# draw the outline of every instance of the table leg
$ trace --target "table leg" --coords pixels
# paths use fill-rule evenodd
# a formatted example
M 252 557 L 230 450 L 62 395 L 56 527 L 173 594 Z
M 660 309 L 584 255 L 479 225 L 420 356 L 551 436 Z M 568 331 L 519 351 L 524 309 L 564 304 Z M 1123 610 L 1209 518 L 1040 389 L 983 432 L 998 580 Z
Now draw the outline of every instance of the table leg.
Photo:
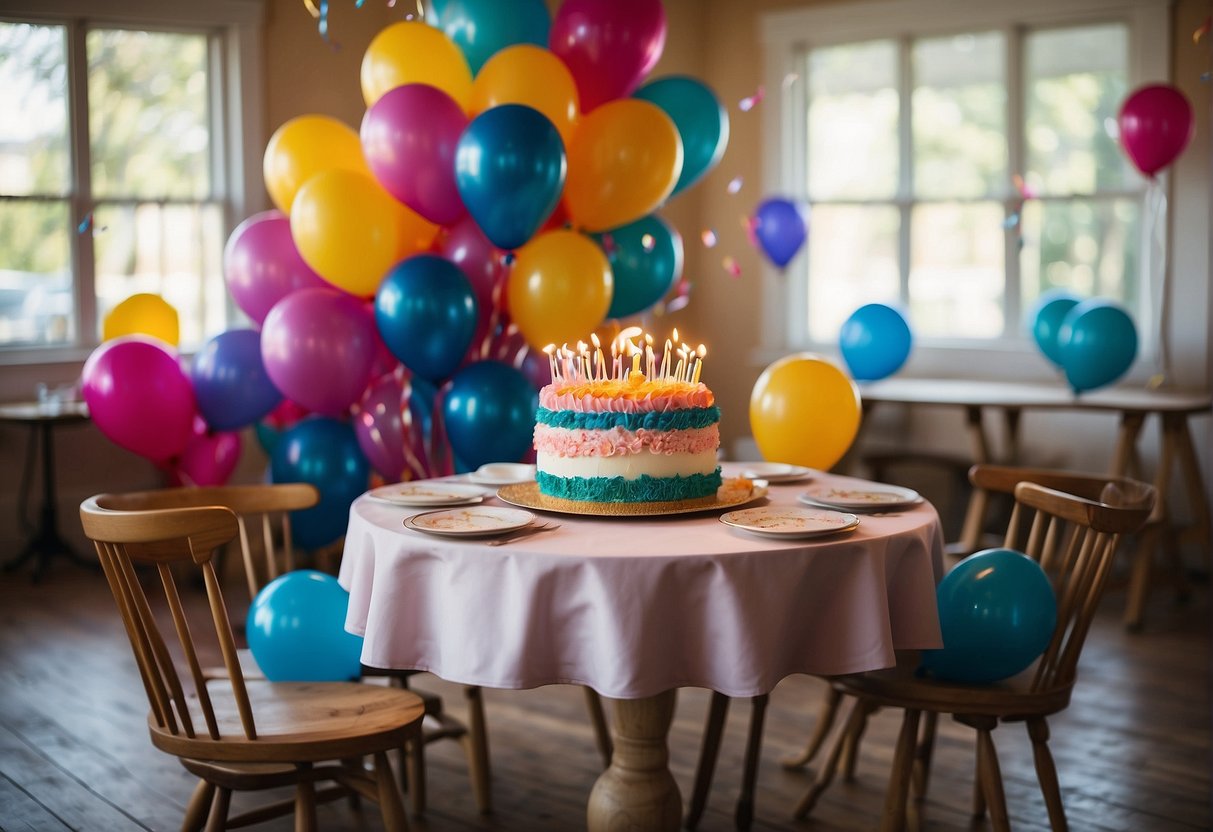
M 676 690 L 669 690 L 654 696 L 631 700 L 613 700 L 615 737 L 614 752 L 610 766 L 597 780 L 590 795 L 587 813 L 587 826 L 590 832 L 611 832 L 624 829 L 636 832 L 670 832 L 679 829 L 682 809 L 679 790 L 668 766 L 667 737 L 674 713 Z
M 980 549 L 982 531 L 989 500 L 989 494 L 981 489 L 972 489 L 958 545 L 954 551 L 961 556 L 966 556 Z M 984 430 L 982 408 L 975 406 L 966 407 L 966 416 L 967 428 L 972 445 L 972 464 L 980 464 L 989 462 L 991 457 L 989 442 Z
M 1126 476 L 1136 451 L 1138 438 L 1145 420 L 1145 413 L 1128 411 L 1122 413 L 1120 426 L 1113 458 L 1109 473 L 1115 476 Z

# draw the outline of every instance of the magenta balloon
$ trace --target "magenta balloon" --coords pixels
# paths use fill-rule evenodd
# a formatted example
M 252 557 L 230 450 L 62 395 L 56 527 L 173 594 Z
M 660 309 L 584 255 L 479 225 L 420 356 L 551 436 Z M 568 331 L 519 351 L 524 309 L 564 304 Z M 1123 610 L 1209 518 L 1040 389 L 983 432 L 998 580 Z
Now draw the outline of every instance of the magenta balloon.
M 234 472 L 239 461 L 242 449 L 242 441 L 239 432 L 210 432 L 205 421 L 199 417 L 195 421 L 193 435 L 169 472 L 176 484 L 188 486 L 218 486 L 226 484 Z
M 85 363 L 82 373 L 83 396 L 92 420 L 103 434 L 117 445 L 158 463 L 167 462 L 182 452 L 192 436 L 195 413 L 195 401 L 191 385 L 176 356 L 160 342 L 138 336 L 128 336 L 106 342 L 93 351 Z
M 398 482 L 403 479 L 405 467 L 405 445 L 406 429 L 402 415 L 403 383 L 395 374 L 389 374 L 372 381 L 359 401 L 353 406 L 353 420 L 354 432 L 360 448 L 374 470 L 390 482 Z
M 294 292 L 276 304 L 265 318 L 261 338 L 262 360 L 271 381 L 286 397 L 313 412 L 330 416 L 341 416 L 359 398 L 365 387 L 376 352 L 374 322 L 360 299 L 332 288 L 313 288 Z
M 568 65 L 577 87 L 582 112 L 587 113 L 607 101 L 629 95 L 638 87 L 660 58 L 666 37 L 666 16 L 660 0 L 565 0 L 554 17 L 549 36 L 550 49 Z
M 504 282 L 507 269 L 505 265 L 505 253 L 490 242 L 473 219 L 469 215 L 449 228 L 439 238 L 438 253 L 460 267 L 471 283 L 477 301 L 478 317 L 477 325 L 468 352 L 475 351 L 479 358 L 479 350 L 487 334 L 494 310 L 494 288 L 500 286 L 504 292 Z
M 287 294 L 300 289 L 330 286 L 304 262 L 291 237 L 289 218 L 280 211 L 272 210 L 249 216 L 231 233 L 224 254 L 224 273 L 228 288 L 236 304 L 258 326 L 262 324 L 270 309 Z
M 388 91 L 367 110 L 361 125 L 361 139 L 364 155 L 375 178 L 390 194 L 425 218 L 440 225 L 450 225 L 465 215 L 466 210 L 456 187 L 454 156 L 459 139 L 469 121 L 458 103 L 443 91 L 425 84 L 407 84 Z
M 1123 104 L 1118 116 L 1120 141 L 1128 156 L 1143 174 L 1151 177 L 1174 161 L 1187 146 L 1194 132 L 1193 110 L 1188 100 L 1180 90 L 1168 84 L 1154 84 L 1142 87 L 1130 94 Z

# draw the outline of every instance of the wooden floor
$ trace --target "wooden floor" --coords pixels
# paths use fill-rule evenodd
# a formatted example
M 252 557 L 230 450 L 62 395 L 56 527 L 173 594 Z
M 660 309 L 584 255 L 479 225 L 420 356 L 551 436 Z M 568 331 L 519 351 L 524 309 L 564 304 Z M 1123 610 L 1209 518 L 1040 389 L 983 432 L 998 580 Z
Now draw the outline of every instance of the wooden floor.
M 0 830 L 170 830 L 178 828 L 193 780 L 174 760 L 152 749 L 145 728 L 146 702 L 111 598 L 101 577 L 61 564 L 36 588 L 21 574 L 0 579 Z M 1197 830 L 1210 828 L 1210 620 L 1207 588 L 1183 606 L 1161 591 L 1152 598 L 1146 633 L 1128 636 L 1118 624 L 1124 594 L 1109 594 L 1084 654 L 1074 702 L 1053 724 L 1053 747 L 1072 830 Z M 530 691 L 487 691 L 495 810 L 489 817 L 476 815 L 459 747 L 443 742 L 429 749 L 430 811 L 412 822 L 417 830 L 574 830 L 584 828 L 584 806 L 600 766 L 576 688 L 553 687 Z M 865 738 L 855 783 L 835 783 L 808 823 L 790 820 L 791 809 L 808 783 L 809 774 L 781 770 L 779 759 L 798 750 L 814 723 L 822 683 L 807 677 L 791 677 L 775 689 L 767 721 L 754 828 L 760 830 L 863 830 L 875 828 L 897 726 L 895 714 L 879 714 Z M 947 722 L 943 726 L 924 817 L 927 830 L 968 830 L 973 745 L 967 728 Z M 995 732 L 1014 829 L 1046 829 L 1045 808 L 1035 784 L 1029 743 L 1017 725 Z M 709 808 L 699 829 L 732 830 L 732 805 L 736 795 L 749 704 L 739 701 L 733 707 Z M 671 738 L 671 767 L 685 797 L 689 791 L 708 694 L 702 690 L 682 690 Z M 322 807 L 322 830 L 379 829 L 373 808 L 360 818 L 341 802 Z M 423 676 L 419 686 L 438 692 L 457 714 L 462 708 L 460 687 Z M 285 818 L 259 828 L 291 829 Z

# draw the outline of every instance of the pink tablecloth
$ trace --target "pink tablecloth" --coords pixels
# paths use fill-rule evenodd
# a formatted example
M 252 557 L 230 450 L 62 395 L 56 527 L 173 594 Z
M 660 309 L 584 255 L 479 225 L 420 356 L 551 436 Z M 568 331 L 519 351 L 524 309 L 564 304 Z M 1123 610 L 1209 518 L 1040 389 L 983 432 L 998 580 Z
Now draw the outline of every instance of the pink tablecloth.
M 402 520 L 414 511 L 363 496 L 352 505 L 339 580 L 351 593 L 346 629 L 365 636 L 362 661 L 371 667 L 424 669 L 452 682 L 513 689 L 556 683 L 585 684 L 607 697 L 633 699 L 684 686 L 706 687 L 738 698 L 769 692 L 783 677 L 795 673 L 834 675 L 892 666 L 895 649 L 941 646 L 934 587 L 942 572 L 942 535 L 936 511 L 927 503 L 895 515 L 865 516 L 856 532 L 819 540 L 787 541 L 761 538 L 721 525 L 718 512 L 660 518 L 597 518 L 549 514 L 562 528 L 504 546 L 438 538 L 403 528 Z M 793 505 L 805 483 L 772 487 L 769 503 Z

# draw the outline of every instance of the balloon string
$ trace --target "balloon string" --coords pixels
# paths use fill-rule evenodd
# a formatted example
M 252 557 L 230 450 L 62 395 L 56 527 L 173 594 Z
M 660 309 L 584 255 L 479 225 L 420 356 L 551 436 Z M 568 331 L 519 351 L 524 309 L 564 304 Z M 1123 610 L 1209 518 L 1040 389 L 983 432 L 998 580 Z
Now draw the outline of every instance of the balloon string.
M 408 481 L 426 478 L 427 470 L 425 464 L 414 454 L 410 445 L 416 431 L 424 429 L 422 425 L 414 423 L 411 407 L 412 385 L 408 372 L 401 365 L 396 371 L 396 376 L 400 380 L 402 393 L 400 403 L 402 423 L 405 435 L 402 443 L 405 465 L 405 469 L 402 473 L 402 479 Z
M 1170 332 L 1171 301 L 1168 281 L 1166 227 L 1167 197 L 1162 183 L 1154 176 L 1148 186 L 1147 204 L 1150 250 L 1149 254 L 1151 294 L 1157 309 L 1157 330 L 1156 373 L 1149 381 L 1149 387 L 1160 387 L 1168 382 L 1171 370 L 1169 337 Z
M 454 472 L 452 452 L 446 436 L 443 412 L 445 396 L 451 388 L 451 382 L 447 381 L 437 392 L 434 398 L 433 409 L 431 417 L 431 426 L 429 456 L 431 467 L 430 476 L 434 477 L 451 476 Z

